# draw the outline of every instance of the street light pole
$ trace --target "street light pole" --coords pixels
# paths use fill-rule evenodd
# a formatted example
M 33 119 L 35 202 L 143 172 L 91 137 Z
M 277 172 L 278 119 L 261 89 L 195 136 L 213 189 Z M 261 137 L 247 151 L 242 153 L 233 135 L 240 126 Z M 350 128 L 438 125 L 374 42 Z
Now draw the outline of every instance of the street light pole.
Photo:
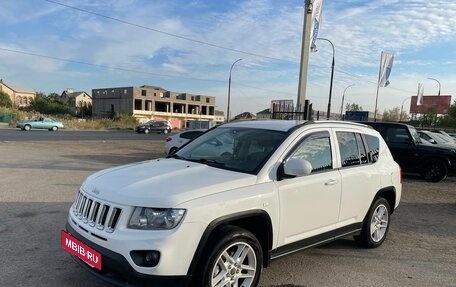
M 326 38 L 317 38 L 317 40 L 322 40 L 326 41 L 330 43 L 332 48 L 332 57 L 331 76 L 329 93 L 329 97 L 327 111 L 327 120 L 329 120 L 330 116 L 331 105 L 332 91 L 333 81 L 335 62 L 335 51 L 333 43 L 328 39 Z
M 356 84 L 352 84 L 352 85 L 347 86 L 344 90 L 342 98 L 341 107 L 340 117 L 342 120 L 343 110 L 344 98 L 346 90 L 351 87 L 355 85 Z
M 231 75 L 233 67 L 236 63 L 242 60 L 243 59 L 238 59 L 232 63 L 230 70 L 229 78 L 228 95 L 227 109 L 226 122 L 229 122 L 230 116 L 230 97 L 231 79 Z
M 441 84 L 437 79 L 433 78 L 428 78 L 428 79 L 436 81 L 438 84 L 439 85 L 438 96 L 440 96 Z

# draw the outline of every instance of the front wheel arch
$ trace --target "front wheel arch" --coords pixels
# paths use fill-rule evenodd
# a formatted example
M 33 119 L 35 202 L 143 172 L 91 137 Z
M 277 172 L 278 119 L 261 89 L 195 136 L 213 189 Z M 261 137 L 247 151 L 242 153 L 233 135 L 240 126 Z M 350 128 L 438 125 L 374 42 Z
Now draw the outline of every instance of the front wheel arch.
M 200 266 L 200 261 L 205 253 L 205 251 L 208 246 L 218 235 L 220 229 L 228 225 L 244 229 L 252 233 L 257 238 L 261 245 L 263 256 L 263 266 L 266 267 L 270 264 L 269 252 L 272 248 L 272 222 L 269 214 L 265 211 L 259 209 L 232 214 L 215 219 L 208 225 L 201 238 L 189 268 L 188 273 L 191 276 L 197 273 Z
M 201 286 L 214 286 L 214 282 L 210 283 L 214 278 L 214 273 L 218 273 L 219 280 L 224 280 L 219 277 L 221 276 L 225 277 L 225 280 L 241 281 L 243 286 L 247 286 L 256 287 L 260 279 L 262 268 L 263 255 L 262 247 L 256 236 L 249 231 L 239 227 L 230 225 L 224 225 L 218 229 L 217 235 L 211 243 L 210 241 L 206 250 L 208 255 L 207 260 L 201 263 L 201 267 L 194 278 L 195 283 Z M 245 275 L 237 278 L 235 278 L 241 274 Z M 236 253 L 242 250 L 242 253 Z M 245 252 L 245 256 L 241 254 Z M 236 263 L 228 263 L 230 262 L 238 262 Z M 232 267 L 234 269 L 229 271 Z

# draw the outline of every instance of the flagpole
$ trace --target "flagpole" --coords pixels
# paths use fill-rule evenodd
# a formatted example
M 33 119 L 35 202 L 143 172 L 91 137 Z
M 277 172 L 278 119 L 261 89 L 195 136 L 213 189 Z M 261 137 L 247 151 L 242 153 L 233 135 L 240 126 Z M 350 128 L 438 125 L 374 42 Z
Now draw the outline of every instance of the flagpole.
M 379 89 L 381 73 L 382 61 L 383 56 L 383 52 L 382 50 L 381 54 L 379 70 L 379 74 L 377 84 L 376 100 L 375 102 L 374 119 L 375 123 L 376 122 L 377 110 L 378 99 Z

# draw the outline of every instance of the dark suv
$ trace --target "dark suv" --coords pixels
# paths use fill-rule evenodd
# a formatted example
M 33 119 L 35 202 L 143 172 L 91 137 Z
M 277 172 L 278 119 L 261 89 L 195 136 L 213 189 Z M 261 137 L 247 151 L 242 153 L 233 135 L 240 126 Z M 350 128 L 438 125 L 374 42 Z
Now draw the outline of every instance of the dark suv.
M 401 166 L 402 170 L 406 172 L 419 173 L 426 181 L 433 182 L 438 182 L 445 179 L 449 173 L 456 171 L 456 149 L 448 146 L 436 144 L 432 144 L 422 141 L 418 133 L 414 127 L 409 125 L 399 123 L 379 122 L 361 122 L 371 126 L 381 134 L 393 155 L 396 162 Z
M 167 121 L 157 121 L 153 120 L 139 125 L 134 130 L 138 133 L 143 133 L 148 134 L 149 132 L 153 132 L 166 134 L 170 132 L 172 130 L 171 129 Z

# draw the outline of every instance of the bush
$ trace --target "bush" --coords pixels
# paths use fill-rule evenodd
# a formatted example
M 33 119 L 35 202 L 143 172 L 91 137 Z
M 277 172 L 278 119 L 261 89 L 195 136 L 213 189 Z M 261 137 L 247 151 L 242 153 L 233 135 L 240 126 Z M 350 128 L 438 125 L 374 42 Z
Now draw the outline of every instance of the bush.
M 117 114 L 112 117 L 114 118 L 86 119 L 76 119 L 72 117 L 71 119 L 63 119 L 62 121 L 66 128 L 76 130 L 82 130 L 87 129 L 91 130 L 112 129 L 133 129 L 138 123 L 136 119 L 132 116 L 124 114 Z
M 0 107 L 12 107 L 12 102 L 9 95 L 2 91 L 0 91 Z

